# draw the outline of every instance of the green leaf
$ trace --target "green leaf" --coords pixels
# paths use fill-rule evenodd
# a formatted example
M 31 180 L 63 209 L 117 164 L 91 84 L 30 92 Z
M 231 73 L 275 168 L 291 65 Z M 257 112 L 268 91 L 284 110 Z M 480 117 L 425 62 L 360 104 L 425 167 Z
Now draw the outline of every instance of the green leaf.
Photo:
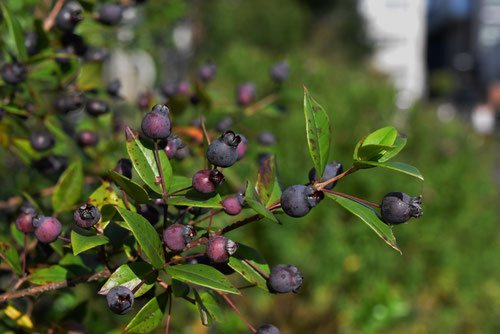
M 392 170 L 399 172 L 418 178 L 423 181 L 424 177 L 417 168 L 411 165 L 405 163 L 399 162 L 383 162 L 364 161 L 360 162 L 355 162 L 354 165 L 361 168 L 365 168 L 365 166 L 374 167 L 380 167 Z
M 334 200 L 343 207 L 359 218 L 364 222 L 381 238 L 390 246 L 394 249 L 401 253 L 401 251 L 398 246 L 396 240 L 395 236 L 393 235 L 392 230 L 389 226 L 382 222 L 376 212 L 371 208 L 366 205 L 348 198 L 342 197 L 342 196 L 330 193 L 325 193 L 326 196 Z
M 118 173 L 114 171 L 110 171 L 109 174 L 110 176 L 116 184 L 138 203 L 147 203 L 149 200 L 149 196 L 146 190 L 139 185 L 133 181 Z
M 163 246 L 158 234 L 152 225 L 141 215 L 123 208 L 117 207 L 117 210 L 123 218 L 129 230 L 130 230 L 141 247 L 142 251 L 146 256 L 154 267 L 158 269 L 163 268 L 165 262 Z
M 78 161 L 71 164 L 63 173 L 60 177 L 55 187 L 52 199 L 52 204 L 55 212 L 59 213 L 63 211 L 72 209 L 74 205 L 79 199 L 83 185 L 83 175 L 81 162 Z
M 271 155 L 263 161 L 260 165 L 259 172 L 257 177 L 256 188 L 261 201 L 263 203 L 267 206 L 271 204 L 281 197 L 281 190 L 277 178 L 276 171 L 276 167 L 275 156 Z
M 0 6 L 2 10 L 4 20 L 7 26 L 10 38 L 11 38 L 16 49 L 17 57 L 18 55 L 19 60 L 23 62 L 27 60 L 27 54 L 24 42 L 24 36 L 23 31 L 16 17 L 9 11 L 4 2 L 0 2 Z
M 58 282 L 62 282 L 68 279 L 69 275 L 69 270 L 59 265 L 54 265 L 49 267 L 36 270 L 30 275 L 28 279 L 31 283 L 38 284 L 44 284 Z
M 178 205 L 199 207 L 208 208 L 222 208 L 221 201 L 222 199 L 218 193 L 209 194 L 207 195 L 199 193 L 194 190 L 189 190 L 185 195 L 179 196 L 170 196 L 168 199 L 168 205 Z
M 159 181 L 159 173 L 155 158 L 154 150 L 147 147 L 142 143 L 135 131 L 128 127 L 126 128 L 127 144 L 127 151 L 135 169 L 142 180 L 154 191 L 159 194 L 162 194 L 162 190 Z M 160 149 L 159 154 L 160 160 L 167 189 L 168 190 L 172 181 L 172 169 L 169 161 L 164 151 Z
M 362 145 L 358 150 L 356 153 L 356 160 L 366 161 L 373 160 L 377 161 L 385 155 L 385 153 L 393 149 L 395 147 L 391 146 L 373 144 L 369 144 L 371 145 Z
M 196 301 L 200 311 L 200 316 L 202 317 L 202 321 L 204 320 L 203 317 L 208 316 L 206 319 L 208 324 L 203 323 L 205 326 L 210 324 L 210 319 L 217 322 L 221 322 L 223 319 L 223 312 L 218 301 L 217 296 L 214 295 L 213 291 L 207 290 L 199 290 L 201 291 L 194 290 L 195 296 Z
M 251 247 L 241 243 L 238 243 L 238 248 L 235 254 L 238 258 L 247 260 L 254 266 L 258 267 L 262 271 L 269 274 L 270 272 L 270 268 L 265 259 L 258 251 Z
M 247 263 L 243 260 L 242 260 L 233 256 L 229 260 L 228 265 L 237 272 L 249 282 L 266 291 L 268 291 L 265 279 L 254 269 Z
M 87 250 L 103 245 L 108 244 L 109 240 L 106 236 L 102 235 L 84 235 L 80 234 L 74 230 L 71 233 L 71 244 L 74 255 L 77 255 Z
M 199 264 L 187 264 L 185 265 L 166 266 L 165 270 L 171 277 L 184 282 L 202 286 L 216 290 L 236 294 L 241 294 L 237 289 L 233 287 L 226 277 L 219 271 L 207 265 Z
M 310 154 L 315 168 L 317 172 L 318 176 L 322 176 L 328 160 L 331 140 L 330 138 L 331 134 L 331 127 L 328 115 L 322 106 L 317 103 L 310 95 L 306 87 L 304 87 L 304 110 L 305 116 L 307 141 Z
M 127 325 L 126 330 L 129 333 L 150 333 L 161 324 L 163 318 L 165 314 L 166 307 L 168 300 L 171 297 L 166 293 L 165 293 L 153 298 L 147 303 L 141 309 Z
M 15 248 L 11 244 L 4 242 L 0 242 L 0 256 L 14 271 L 17 275 L 21 275 L 23 274 L 21 266 L 20 257 L 18 253 Z
M 142 262 L 135 262 L 133 263 L 123 264 L 113 272 L 106 282 L 102 287 L 98 293 L 104 295 L 108 293 L 110 289 L 116 286 L 124 286 L 132 290 L 140 283 L 143 278 L 146 278 L 143 284 L 134 294 L 135 297 L 140 297 L 152 288 L 156 282 L 157 272 L 151 273 L 153 269 L 148 263 Z
M 250 181 L 248 181 L 245 193 L 245 200 L 248 205 L 255 211 L 259 214 L 262 215 L 265 220 L 268 220 L 278 224 L 280 223 L 273 213 L 266 208 L 260 201 L 254 187 Z
M 188 177 L 181 176 L 177 176 L 173 175 L 172 180 L 169 190 L 170 193 L 172 193 L 192 186 L 192 179 Z
M 368 145 L 377 145 L 392 146 L 398 135 L 397 131 L 393 126 L 389 126 L 377 130 L 368 135 L 363 141 L 363 146 Z
M 397 130 L 393 127 L 385 127 L 375 131 L 366 137 L 360 140 L 356 146 L 353 156 L 354 160 L 359 161 L 374 161 L 383 162 L 388 160 L 395 156 L 403 149 L 406 144 L 406 138 L 399 136 Z
M 400 137 L 397 137 L 393 145 L 393 148 L 385 153 L 380 159 L 377 160 L 380 162 L 385 162 L 394 157 L 404 148 L 407 142 L 407 138 L 399 136 Z
M 98 225 L 102 228 L 105 229 L 108 224 L 115 214 L 117 206 L 125 208 L 125 205 L 123 201 L 113 189 L 110 183 L 106 181 L 104 181 L 101 186 L 94 191 L 90 196 L 88 200 L 89 203 L 97 207 L 101 212 L 101 219 Z
M 84 63 L 81 67 L 80 72 L 77 79 L 77 85 L 80 90 L 84 91 L 96 89 L 103 88 L 103 82 L 101 78 L 102 68 L 102 63 L 98 62 L 90 62 Z

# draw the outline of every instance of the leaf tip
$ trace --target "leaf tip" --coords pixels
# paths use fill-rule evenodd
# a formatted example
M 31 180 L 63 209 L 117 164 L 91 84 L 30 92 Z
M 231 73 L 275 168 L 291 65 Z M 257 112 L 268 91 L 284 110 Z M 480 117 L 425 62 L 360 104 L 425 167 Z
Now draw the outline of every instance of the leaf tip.
M 134 130 L 128 126 L 125 129 L 125 134 L 127 142 L 130 142 L 136 139 L 138 139 L 139 135 L 137 131 Z

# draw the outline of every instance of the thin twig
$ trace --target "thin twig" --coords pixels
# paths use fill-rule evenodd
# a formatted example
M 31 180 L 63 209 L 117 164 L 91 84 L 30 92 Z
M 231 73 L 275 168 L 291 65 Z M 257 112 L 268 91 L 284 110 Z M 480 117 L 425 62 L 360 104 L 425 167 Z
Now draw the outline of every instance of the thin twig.
M 159 153 L 158 141 L 154 140 L 155 157 L 160 179 L 160 185 L 162 189 L 162 198 L 163 198 L 165 205 L 167 202 L 168 194 L 167 194 L 165 181 L 162 168 L 161 161 Z
M 244 113 L 246 116 L 250 116 L 254 114 L 258 111 L 264 108 L 272 103 L 277 100 L 278 96 L 275 94 L 270 94 L 250 106 L 246 108 L 245 107 Z
M 329 193 L 337 195 L 354 200 L 374 207 L 380 208 L 380 204 L 374 203 L 357 197 L 340 192 L 338 192 L 336 191 L 323 189 L 323 191 Z
M 64 0 L 58 0 L 45 20 L 43 26 L 44 31 L 49 31 L 53 26 L 55 22 L 55 20 L 58 14 L 62 8 L 64 3 Z
M 221 292 L 218 292 L 218 293 L 225 301 L 235 312 L 246 325 L 252 332 L 252 333 L 256 333 L 257 332 L 255 328 L 251 325 L 241 313 L 239 310 L 230 299 L 227 295 Z
M 323 188 L 331 183 L 336 181 L 358 170 L 358 168 L 354 166 L 353 166 L 349 168 L 349 169 L 342 173 L 326 181 L 314 184 L 315 189 L 319 190 L 323 190 Z
M 269 278 L 269 274 L 265 272 L 260 268 L 247 259 L 243 259 L 243 261 L 253 268 L 255 270 L 264 278 L 267 280 Z

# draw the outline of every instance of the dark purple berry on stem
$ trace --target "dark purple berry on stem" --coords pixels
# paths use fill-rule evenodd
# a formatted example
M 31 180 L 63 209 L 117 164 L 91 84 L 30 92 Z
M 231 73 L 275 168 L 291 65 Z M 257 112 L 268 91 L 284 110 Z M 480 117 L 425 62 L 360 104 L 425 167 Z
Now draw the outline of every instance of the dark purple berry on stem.
M 303 276 L 296 266 L 290 265 L 281 264 L 273 267 L 269 276 L 267 283 L 268 288 L 271 293 L 280 293 L 297 292 L 300 288 L 302 284 L 303 280 Z
M 39 216 L 33 219 L 33 225 L 35 228 L 34 232 L 36 237 L 40 242 L 45 243 L 50 243 L 55 241 L 61 233 L 63 227 L 56 217 L 52 217 Z
M 169 159 L 173 159 L 177 153 L 178 149 L 182 147 L 182 143 L 181 139 L 176 136 L 170 136 L 167 140 L 167 142 L 164 148 L 164 150 L 166 154 Z
M 111 26 L 120 23 L 123 13 L 123 6 L 119 4 L 104 4 L 99 7 L 96 19 L 100 23 Z
M 176 223 L 169 226 L 164 230 L 163 235 L 163 241 L 167 248 L 173 251 L 178 252 L 183 250 L 189 242 L 191 242 L 196 235 L 196 231 L 194 227 L 190 225 L 185 225 Z
M 381 215 L 382 221 L 389 225 L 395 225 L 403 223 L 407 221 L 412 217 L 418 218 L 423 215 L 422 206 L 422 201 L 421 196 L 415 197 L 411 197 L 405 193 L 399 192 L 391 192 L 385 195 L 380 206 L 381 210 Z
M 131 290 L 124 286 L 116 286 L 110 289 L 106 296 L 108 306 L 112 312 L 121 315 L 128 313 L 131 310 L 134 303 L 134 296 Z
M 114 171 L 130 179 L 132 178 L 132 161 L 126 158 L 121 158 L 123 159 L 118 160 L 116 167 L 115 166 Z
M 200 79 L 204 82 L 209 82 L 213 80 L 215 76 L 216 72 L 216 68 L 217 68 L 215 64 L 205 64 L 200 67 L 199 70 L 198 74 Z
M 254 84 L 250 83 L 246 83 L 239 86 L 237 92 L 237 102 L 240 106 L 245 107 L 251 104 L 255 98 L 256 90 L 256 88 Z
M 79 132 L 76 136 L 77 144 L 82 147 L 95 146 L 96 146 L 99 140 L 98 136 L 95 132 L 87 130 L 84 130 Z
M 275 326 L 270 324 L 265 324 L 258 328 L 256 334 L 280 334 L 280 333 L 279 329 Z
M 55 102 L 55 108 L 60 112 L 65 114 L 72 111 L 76 110 L 82 107 L 84 103 L 84 97 L 80 94 L 69 94 L 67 95 L 63 95 L 57 98 Z
M 97 99 L 92 99 L 86 102 L 86 112 L 90 115 L 96 117 L 108 113 L 110 109 L 108 104 L 104 101 Z
M 0 70 L 0 73 L 4 82 L 10 85 L 16 85 L 26 80 L 27 76 L 27 72 L 25 66 L 20 63 L 15 61 L 15 62 L 4 64 Z
M 62 8 L 59 12 L 56 17 L 55 24 L 59 29 L 66 32 L 70 32 L 74 30 L 76 26 L 83 18 L 82 14 L 83 10 L 80 4 L 76 1 L 68 1 Z
M 226 262 L 229 258 L 229 256 L 233 255 L 237 250 L 238 246 L 235 242 L 223 236 L 215 236 L 210 238 L 209 239 L 206 249 L 206 253 L 211 262 L 217 263 L 221 263 Z
M 272 66 L 270 73 L 272 79 L 277 82 L 280 83 L 284 81 L 288 78 L 289 72 L 289 65 L 285 62 L 281 62 Z
M 38 51 L 38 37 L 37 33 L 33 31 L 30 31 L 25 34 L 25 37 L 24 42 L 28 55 L 31 55 L 29 56 L 36 54 Z
M 332 162 L 326 165 L 325 168 L 322 179 L 318 182 L 324 182 L 337 176 L 342 173 L 343 173 L 343 166 L 341 163 L 336 161 L 332 161 Z M 318 177 L 315 168 L 312 168 L 309 172 L 309 181 L 312 183 L 317 180 Z M 336 185 L 337 181 L 335 181 L 325 186 L 324 189 L 332 190 L 335 185 Z
M 259 133 L 257 137 L 257 141 L 262 145 L 267 146 L 273 145 L 277 142 L 275 137 L 272 133 L 267 131 L 262 131 L 264 132 Z
M 232 215 L 236 215 L 240 213 L 242 209 L 244 201 L 243 196 L 240 194 L 234 194 L 236 195 L 231 195 L 222 200 L 221 204 L 222 204 L 223 209 L 227 214 Z
M 210 163 L 216 166 L 223 167 L 230 167 L 237 161 L 238 157 L 238 152 L 237 148 L 241 141 L 241 137 L 233 132 L 231 131 L 227 131 L 218 139 L 212 141 L 207 150 L 207 158 Z
M 145 115 L 142 121 L 141 128 L 145 136 L 151 139 L 156 140 L 160 140 L 165 139 L 170 136 L 171 130 L 171 124 L 168 107 L 162 105 L 155 105 L 150 112 Z
M 304 216 L 323 199 L 324 196 L 322 192 L 316 190 L 311 186 L 298 185 L 294 185 L 286 188 L 283 192 L 281 196 L 281 206 L 284 212 L 288 215 L 292 217 L 300 217 Z
M 97 224 L 101 217 L 101 214 L 98 208 L 93 205 L 89 203 L 85 203 L 77 209 L 74 213 L 74 220 L 76 224 L 80 227 L 85 228 L 89 228 Z
M 195 173 L 192 178 L 192 185 L 195 190 L 201 193 L 208 194 L 214 192 L 217 187 L 224 181 L 224 176 L 221 171 L 216 170 L 201 170 Z
M 29 140 L 32 148 L 37 151 L 45 151 L 50 149 L 54 146 L 55 142 L 53 135 L 50 132 L 46 131 L 35 131 L 30 134 Z
M 35 210 L 32 206 L 28 205 L 24 205 L 21 209 L 21 211 L 16 220 L 16 226 L 18 230 L 24 233 L 29 233 L 34 231 L 33 220 L 33 219 L 36 215 L 36 211 Z

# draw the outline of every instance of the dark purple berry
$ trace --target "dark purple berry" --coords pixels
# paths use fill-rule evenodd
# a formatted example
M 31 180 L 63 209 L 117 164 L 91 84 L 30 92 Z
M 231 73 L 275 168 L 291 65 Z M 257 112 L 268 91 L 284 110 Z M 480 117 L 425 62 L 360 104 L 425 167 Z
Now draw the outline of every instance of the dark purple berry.
M 169 159 L 173 159 L 177 153 L 178 149 L 182 147 L 182 143 L 181 139 L 176 136 L 170 136 L 167 140 L 167 142 L 164 148 L 164 150 L 166 154 Z
M 70 32 L 66 32 L 61 38 L 61 42 L 64 48 L 66 54 L 67 53 L 73 53 L 76 55 L 80 56 L 84 56 L 88 49 L 88 45 L 83 37 L 77 34 Z
M 97 99 L 91 99 L 87 101 L 86 106 L 86 112 L 90 115 L 96 117 L 108 113 L 110 108 L 107 102 Z
M 240 194 L 234 194 L 236 195 L 231 195 L 222 200 L 221 204 L 222 204 L 223 209 L 227 214 L 232 215 L 236 215 L 240 213 L 242 209 L 244 201 L 243 196 Z
M 283 192 L 281 196 L 281 206 L 284 212 L 288 215 L 292 217 L 300 217 L 304 216 L 323 199 L 323 193 L 315 190 L 312 186 L 295 185 L 286 188 Z
M 215 76 L 217 68 L 215 64 L 205 64 L 200 67 L 199 70 L 198 74 L 200 79 L 204 82 L 209 82 L 213 80 Z
M 256 334 L 280 334 L 280 333 L 279 329 L 275 326 L 270 324 L 265 324 L 258 328 Z
M 106 296 L 108 306 L 112 312 L 121 315 L 128 313 L 131 310 L 134 303 L 134 296 L 131 290 L 124 286 L 116 286 L 110 289 Z
M 207 158 L 210 163 L 216 166 L 223 167 L 230 167 L 237 161 L 238 157 L 238 152 L 237 148 L 241 141 L 241 137 L 233 132 L 231 131 L 227 131 L 218 139 L 212 141 L 207 150 Z
M 223 118 L 216 124 L 216 127 L 217 131 L 222 132 L 224 132 L 230 129 L 233 124 L 233 120 L 232 117 L 228 116 L 227 116 Z
M 209 238 L 206 249 L 206 253 L 211 262 L 217 263 L 221 263 L 226 262 L 229 258 L 229 256 L 233 255 L 236 251 L 238 247 L 236 243 L 229 239 L 223 236 L 216 236 Z
M 57 110 L 61 113 L 65 114 L 72 111 L 76 110 L 82 107 L 84 103 L 84 97 L 80 94 L 69 94 L 67 95 L 63 95 L 57 98 L 54 105 L 55 105 L 56 110 Z
M 104 4 L 99 7 L 96 19 L 100 23 L 111 26 L 120 23 L 123 13 L 123 6 L 119 4 Z
M 290 265 L 281 264 L 273 267 L 269 276 L 267 283 L 268 288 L 271 293 L 280 293 L 297 292 L 300 288 L 302 284 L 303 280 L 303 276 L 296 266 Z
M 25 66 L 18 62 L 14 62 L 10 63 L 4 64 L 0 70 L 0 73 L 4 82 L 10 85 L 16 85 L 26 80 L 27 76 L 27 72 Z
M 117 164 L 114 169 L 114 171 L 130 179 L 132 178 L 132 161 L 126 158 L 121 158 L 123 159 L 118 160 Z
M 257 141 L 262 145 L 267 146 L 273 145 L 277 142 L 275 137 L 272 133 L 267 131 L 262 131 L 264 132 L 259 133 L 257 137 Z
M 50 243 L 55 241 L 61 233 L 62 229 L 62 225 L 57 218 L 53 217 L 38 216 L 33 219 L 33 225 L 35 229 L 34 233 L 36 237 L 40 242 L 45 243 Z
M 137 212 L 149 221 L 152 225 L 155 225 L 159 220 L 159 213 L 156 208 L 150 205 L 146 204 L 140 204 L 137 208 Z
M 343 166 L 340 162 L 334 161 L 325 166 L 325 168 L 322 179 L 321 178 L 320 182 L 324 182 L 328 180 L 337 176 L 343 172 Z M 317 180 L 318 176 L 317 176 L 315 168 L 312 168 L 309 172 L 309 181 L 312 183 Z M 323 188 L 330 190 L 336 185 L 337 181 L 334 181 Z
M 412 217 L 419 218 L 423 213 L 421 196 L 415 197 L 411 197 L 405 193 L 399 192 L 391 192 L 385 195 L 380 206 L 381 210 L 381 215 L 382 221 L 389 225 L 394 225 L 403 223 L 407 221 Z
M 84 130 L 77 133 L 76 138 L 77 144 L 82 147 L 95 146 L 96 146 L 99 140 L 99 137 L 95 132 L 87 130 Z
M 34 166 L 36 170 L 37 170 L 43 174 L 47 175 L 51 175 L 58 174 L 65 170 L 68 164 L 68 159 L 64 156 L 55 155 L 51 155 L 42 158 L 34 162 Z
M 245 107 L 251 104 L 253 101 L 255 97 L 256 91 L 255 85 L 251 83 L 247 83 L 239 86 L 237 92 L 237 102 L 240 106 Z
M 201 193 L 208 194 L 214 192 L 217 187 L 224 181 L 224 175 L 220 171 L 216 170 L 201 170 L 195 173 L 192 178 L 192 185 L 195 190 Z
M 34 231 L 33 220 L 33 219 L 36 215 L 36 212 L 34 208 L 30 205 L 24 205 L 21 209 L 21 211 L 16 220 L 16 226 L 18 230 L 24 233 L 29 233 Z
M 76 1 L 68 1 L 62 8 L 59 12 L 56 17 L 55 24 L 59 29 L 66 32 L 70 32 L 74 30 L 76 26 L 83 18 L 82 14 L 83 10 L 80 4 Z
M 277 82 L 280 83 L 284 81 L 288 78 L 289 70 L 289 65 L 285 62 L 281 62 L 272 66 L 270 73 L 272 79 Z
M 178 148 L 174 156 L 175 159 L 178 160 L 183 160 L 187 158 L 191 155 L 191 151 L 188 146 L 180 146 L 182 147 Z
M 106 89 L 107 93 L 111 96 L 114 97 L 118 97 L 119 95 L 120 89 L 122 85 L 121 86 L 121 81 L 118 79 L 114 79 L 107 84 Z
M 89 203 L 85 203 L 78 208 L 74 213 L 74 220 L 77 225 L 82 228 L 89 228 L 97 224 L 101 217 L 101 214 L 98 208 L 93 205 Z
M 159 140 L 166 139 L 171 133 L 171 123 L 168 108 L 162 105 L 155 105 L 150 112 L 145 115 L 142 121 L 141 127 L 144 135 L 151 139 L 155 140 Z
M 183 250 L 189 242 L 191 242 L 196 235 L 196 229 L 191 225 L 185 225 L 176 223 L 169 226 L 164 230 L 163 235 L 163 241 L 167 248 L 173 251 L 178 252 Z
M 238 161 L 242 159 L 245 155 L 248 147 L 248 142 L 247 138 L 243 135 L 242 134 L 238 134 L 238 135 L 241 139 L 241 140 L 237 147 L 238 158 L 237 159 Z
M 37 151 L 45 151 L 50 149 L 54 146 L 55 142 L 53 135 L 50 132 L 46 131 L 35 131 L 30 134 L 29 140 L 32 148 Z
M 24 45 L 25 43 L 26 50 L 29 56 L 31 56 L 37 53 L 38 51 L 38 37 L 37 33 L 33 31 L 30 31 L 25 34 Z

